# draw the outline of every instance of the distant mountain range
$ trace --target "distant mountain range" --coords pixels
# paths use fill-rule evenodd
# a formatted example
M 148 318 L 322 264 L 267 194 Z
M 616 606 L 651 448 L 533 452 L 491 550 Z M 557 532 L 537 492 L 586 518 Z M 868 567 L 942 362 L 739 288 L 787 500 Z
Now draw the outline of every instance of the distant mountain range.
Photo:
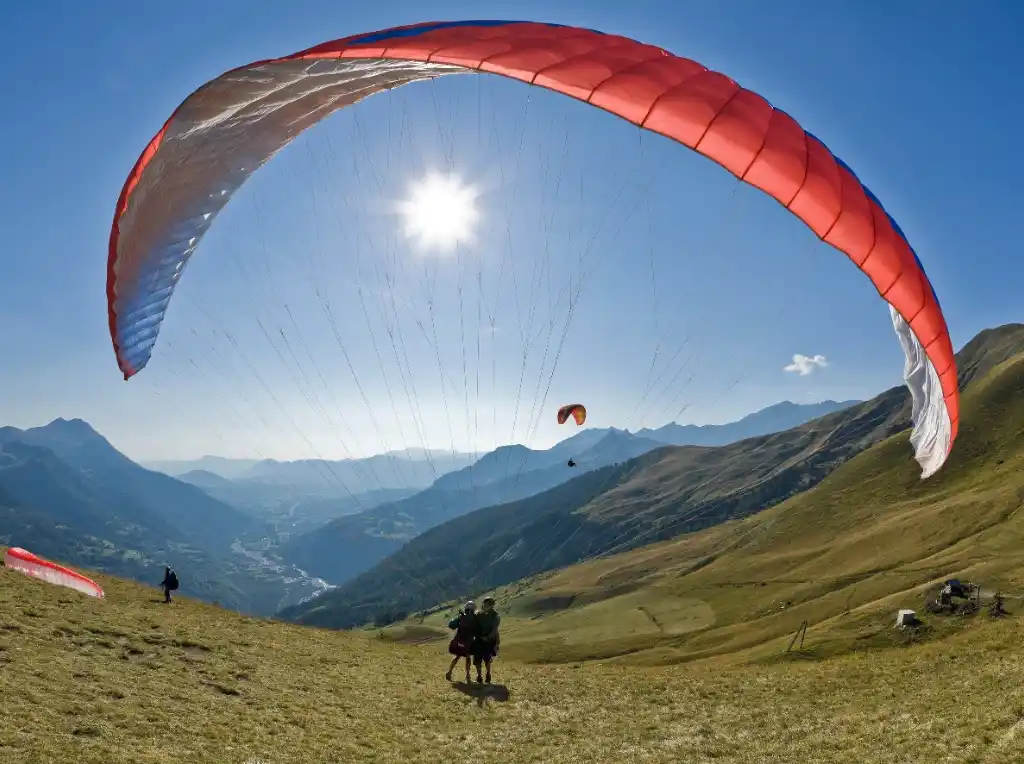
M 176 477 L 192 471 L 201 471 L 208 472 L 227 479 L 232 479 L 243 477 L 248 470 L 259 463 L 259 459 L 240 459 L 207 455 L 197 459 L 187 460 L 141 461 L 141 466 Z
M 323 527 L 285 542 L 278 551 L 284 560 L 333 583 L 341 583 L 375 564 L 427 529 L 482 508 L 524 499 L 555 487 L 586 472 L 622 462 L 682 440 L 689 434 L 702 445 L 762 435 L 774 422 L 784 429 L 857 403 L 828 401 L 815 404 L 781 403 L 732 423 L 699 427 L 671 425 L 637 434 L 613 428 L 588 428 L 546 450 L 534 450 L 521 445 L 501 446 L 471 465 L 439 477 L 430 488 L 402 500 L 382 504 L 369 511 L 340 518 Z M 566 466 L 570 457 L 576 464 L 575 470 Z
M 909 426 L 910 402 L 905 386 L 889 390 L 874 398 L 778 433 L 755 436 L 728 445 L 665 447 L 614 466 L 597 469 L 537 495 L 492 506 L 450 520 L 417 536 L 370 570 L 310 600 L 284 609 L 279 616 L 304 624 L 343 629 L 371 622 L 385 623 L 474 592 L 480 592 L 596 556 L 621 552 L 750 515 L 815 486 L 836 468 L 864 450 Z M 957 354 L 960 386 L 965 388 L 1004 361 L 1024 351 L 1024 325 L 1011 325 L 980 333 Z M 789 415 L 785 405 L 768 416 L 747 417 L 748 426 L 760 427 Z M 694 559 L 697 567 L 714 560 Z M 914 459 L 908 446 L 904 463 Z
M 472 462 L 472 455 L 454 452 L 410 448 L 355 460 L 303 460 L 289 461 L 236 459 L 208 456 L 193 460 L 148 463 L 152 469 L 160 469 L 182 481 L 198 487 L 214 497 L 242 510 L 252 517 L 269 523 L 275 534 L 282 538 L 318 528 L 339 517 L 365 511 L 386 502 L 398 501 L 429 487 L 436 477 L 464 467 Z
M 726 445 L 746 439 L 791 429 L 812 420 L 861 403 L 855 399 L 839 402 L 827 400 L 818 403 L 800 404 L 784 401 L 744 417 L 736 422 L 726 424 L 697 426 L 671 423 L 655 430 L 645 429 L 638 431 L 637 435 L 653 439 L 667 444 L 681 446 L 717 446 Z
M 207 472 L 229 480 L 252 480 L 266 484 L 288 482 L 313 482 L 337 487 L 327 469 L 328 465 L 346 478 L 360 478 L 359 471 L 380 473 L 385 480 L 394 480 L 396 470 L 405 470 L 419 487 L 460 488 L 448 476 L 472 465 L 475 473 L 471 481 L 478 485 L 494 481 L 496 473 L 505 478 L 508 464 L 518 471 L 527 471 L 552 464 L 559 459 L 587 449 L 609 432 L 629 432 L 612 428 L 592 428 L 584 430 L 547 450 L 533 450 L 521 445 L 503 446 L 474 460 L 473 454 L 435 449 L 409 448 L 355 460 L 308 460 L 288 461 L 230 458 L 210 455 L 191 460 L 142 461 L 141 466 L 176 477 L 195 471 Z M 810 420 L 859 403 L 855 400 L 838 402 L 827 400 L 818 403 L 802 404 L 784 401 L 744 417 L 738 421 L 719 425 L 682 425 L 671 423 L 656 429 L 642 429 L 633 435 L 670 445 L 723 445 L 747 438 L 791 428 Z M 430 470 L 432 462 L 438 478 Z M 358 493 L 362 486 L 355 486 L 353 491 Z M 417 463 L 411 470 L 406 463 Z M 396 487 L 418 487 L 410 484 Z
M 277 538 L 285 538 L 322 527 L 336 518 L 365 511 L 383 503 L 397 501 L 417 493 L 417 489 L 383 489 L 355 494 L 335 495 L 334 491 L 324 491 L 320 484 L 296 483 L 266 483 L 253 479 L 228 479 L 204 470 L 194 470 L 177 476 L 178 480 L 196 486 L 215 498 L 240 509 L 253 518 L 266 523 Z
M 145 462 L 147 467 L 178 477 L 197 471 L 208 473 L 233 481 L 249 481 L 265 486 L 302 486 L 303 490 L 315 491 L 322 496 L 345 496 L 378 490 L 422 489 L 431 485 L 438 477 L 471 464 L 475 457 L 471 454 L 448 451 L 410 448 L 358 459 L 334 460 L 311 459 L 290 461 L 239 459 L 211 456 L 205 456 L 195 460 Z

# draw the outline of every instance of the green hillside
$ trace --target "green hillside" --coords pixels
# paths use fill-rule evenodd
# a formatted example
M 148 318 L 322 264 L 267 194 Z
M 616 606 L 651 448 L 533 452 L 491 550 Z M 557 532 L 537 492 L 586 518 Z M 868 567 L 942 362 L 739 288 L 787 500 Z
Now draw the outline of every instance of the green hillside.
M 809 623 L 807 657 L 898 644 L 906 637 L 892 628 L 897 608 L 923 609 L 925 594 L 948 577 L 979 582 L 988 596 L 999 590 L 1014 596 L 1024 591 L 1024 355 L 1019 355 L 972 383 L 964 395 L 961 432 L 950 460 L 936 477 L 922 482 L 904 433 L 889 439 L 848 462 L 814 488 L 762 513 L 672 541 L 593 561 L 505 589 L 507 653 L 532 660 L 567 661 L 594 657 L 648 663 L 678 662 L 727 653 L 746 660 L 776 654 L 805 619 Z M 926 616 L 928 639 L 943 638 L 964 625 L 960 619 Z
M 243 617 L 187 599 L 163 607 L 151 589 L 99 575 L 108 599 L 95 601 L 0 568 L 0 694 L 3 698 L 0 750 L 3 760 L 25 764 L 244 764 L 500 762 L 681 764 L 787 762 L 963 761 L 1009 764 L 1018 761 L 1024 734 L 1024 636 L 1016 619 L 972 622 L 945 641 L 821 661 L 732 666 L 714 660 L 666 668 L 632 667 L 612 664 L 528 665 L 503 657 L 497 663 L 496 686 L 483 690 L 443 681 L 447 660 L 442 647 L 402 645 L 367 634 L 324 631 Z

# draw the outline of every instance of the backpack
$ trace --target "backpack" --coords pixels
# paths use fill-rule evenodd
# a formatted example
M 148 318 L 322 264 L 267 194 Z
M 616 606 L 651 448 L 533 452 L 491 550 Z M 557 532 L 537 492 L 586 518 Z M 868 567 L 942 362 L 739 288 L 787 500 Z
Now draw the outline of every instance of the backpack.
M 476 620 L 474 615 L 463 613 L 453 620 L 449 625 L 450 628 L 454 628 L 456 632 L 452 639 L 451 645 L 460 645 L 468 648 L 472 643 L 476 634 Z
M 168 589 L 173 591 L 179 589 L 179 582 L 177 576 L 175 572 L 171 571 L 168 582 Z

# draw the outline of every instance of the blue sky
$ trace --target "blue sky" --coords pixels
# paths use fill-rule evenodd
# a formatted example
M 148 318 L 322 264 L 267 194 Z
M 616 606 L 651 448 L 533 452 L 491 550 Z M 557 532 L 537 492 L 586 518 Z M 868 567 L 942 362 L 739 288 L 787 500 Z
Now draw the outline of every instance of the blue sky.
M 773 203 L 688 151 L 565 99 L 490 78 L 455 78 L 378 97 L 317 127 L 256 175 L 219 218 L 183 278 L 151 366 L 126 384 L 117 371 L 107 332 L 104 286 L 106 246 L 116 196 L 137 155 L 177 104 L 197 86 L 232 67 L 355 33 L 431 19 L 496 18 L 543 20 L 595 28 L 654 43 L 728 74 L 792 114 L 857 171 L 900 223 L 931 276 L 958 348 L 982 328 L 1021 320 L 1022 265 L 1016 247 L 1024 158 L 1017 144 L 1024 108 L 1014 95 L 1024 77 L 1024 7 L 1016 4 L 749 2 L 572 2 L 390 2 L 386 4 L 185 2 L 153 7 L 131 2 L 66 1 L 4 7 L 0 37 L 12 65 L 1 71 L 3 166 L 0 211 L 2 233 L 0 423 L 32 427 L 58 416 L 86 418 L 128 454 L 141 459 L 199 456 L 343 457 L 405 446 L 484 448 L 513 439 L 545 446 L 567 433 L 551 423 L 556 406 L 577 399 L 587 402 L 594 427 L 728 421 L 780 400 L 867 397 L 900 382 L 902 359 L 883 303 L 863 276 Z M 454 146 L 454 169 L 482 189 L 479 241 L 453 258 L 425 258 L 390 240 L 400 222 L 381 211 L 424 171 L 448 164 L 443 145 Z M 535 332 L 562 309 L 550 298 L 582 274 L 578 259 L 591 239 L 599 263 L 580 298 L 555 375 L 548 374 L 561 328 L 523 353 L 520 337 L 536 304 Z M 427 318 L 423 273 L 435 277 L 437 350 L 415 321 Z M 356 374 L 354 379 L 311 286 L 322 283 Z M 391 306 L 405 323 L 405 353 L 390 342 L 379 312 Z M 782 370 L 796 354 L 826 356 L 829 365 L 803 377 Z M 396 265 L 393 306 L 372 265 L 382 252 Z M 477 314 L 480 281 L 495 314 L 495 331 Z M 529 300 L 527 286 L 550 255 L 555 267 Z M 510 292 L 512 271 L 520 276 L 519 311 Z M 524 353 L 528 361 L 516 417 L 516 393 Z M 385 193 L 374 193 L 369 173 L 380 172 Z M 239 353 L 223 337 L 226 328 L 239 343 Z M 644 388 L 661 381 L 639 407 Z

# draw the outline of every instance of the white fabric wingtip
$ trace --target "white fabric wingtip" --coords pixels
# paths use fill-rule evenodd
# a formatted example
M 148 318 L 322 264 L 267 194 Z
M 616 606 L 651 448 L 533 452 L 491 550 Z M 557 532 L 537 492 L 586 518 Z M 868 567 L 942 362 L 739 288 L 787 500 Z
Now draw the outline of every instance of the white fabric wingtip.
M 922 469 L 921 479 L 926 479 L 939 470 L 947 459 L 950 448 L 952 428 L 939 376 L 925 350 L 905 319 L 890 305 L 893 325 L 905 355 L 904 379 L 912 397 L 912 414 L 913 429 L 910 440 L 917 461 Z

